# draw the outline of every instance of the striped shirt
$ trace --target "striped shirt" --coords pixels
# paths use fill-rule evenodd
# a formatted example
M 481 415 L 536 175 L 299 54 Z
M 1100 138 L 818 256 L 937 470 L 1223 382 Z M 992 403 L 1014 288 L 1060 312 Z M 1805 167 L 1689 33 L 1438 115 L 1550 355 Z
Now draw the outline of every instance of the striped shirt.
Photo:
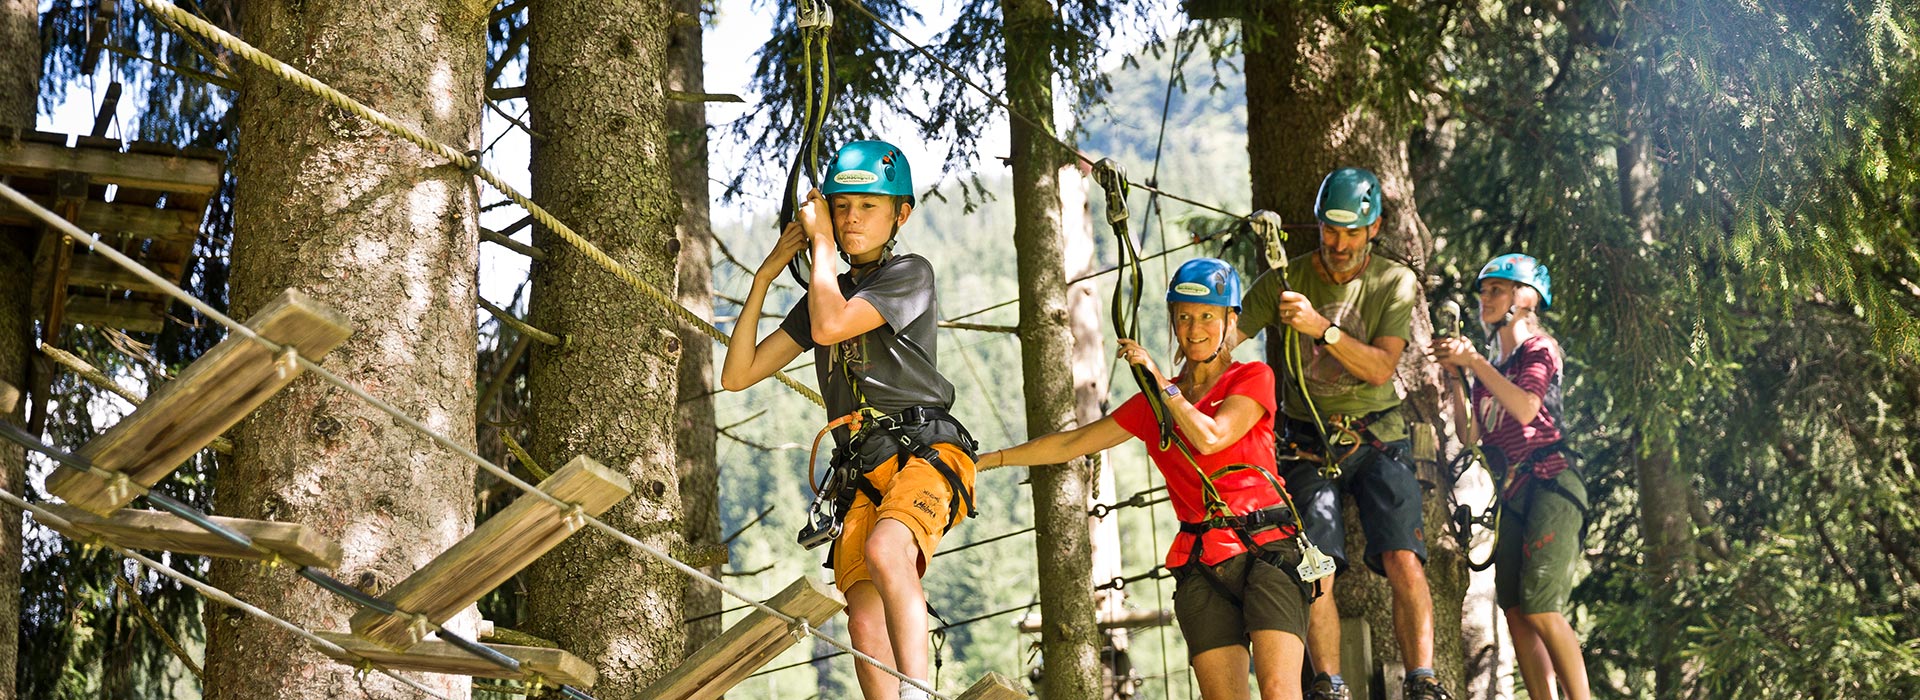
M 1531 422 L 1524 425 L 1514 418 L 1483 383 L 1476 381 L 1471 392 L 1475 418 L 1481 430 L 1483 449 L 1497 449 L 1507 457 L 1504 464 L 1513 465 L 1526 461 L 1537 450 L 1563 439 L 1560 427 L 1560 385 L 1562 364 L 1557 344 L 1545 336 L 1533 336 L 1525 341 L 1503 362 L 1494 366 L 1503 376 L 1523 390 L 1541 399 L 1542 407 Z M 1564 454 L 1555 453 L 1543 457 L 1532 466 L 1533 478 L 1552 479 L 1568 467 Z

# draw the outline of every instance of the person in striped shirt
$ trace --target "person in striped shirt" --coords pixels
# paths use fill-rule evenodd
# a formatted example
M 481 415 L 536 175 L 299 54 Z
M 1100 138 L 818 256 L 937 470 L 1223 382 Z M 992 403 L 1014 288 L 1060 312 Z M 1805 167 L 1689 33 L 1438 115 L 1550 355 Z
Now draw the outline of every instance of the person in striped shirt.
M 1471 394 L 1472 419 L 1459 421 L 1475 430 L 1491 471 L 1501 480 L 1500 513 L 1494 562 L 1497 604 L 1504 610 L 1529 697 L 1552 698 L 1556 678 L 1567 700 L 1586 700 L 1591 696 L 1578 637 L 1565 616 L 1580 554 L 1580 537 L 1588 501 L 1582 480 L 1563 447 L 1560 385 L 1563 356 L 1561 348 L 1539 323 L 1539 312 L 1551 302 L 1551 280 L 1546 267 L 1530 256 L 1509 253 L 1486 263 L 1479 276 L 1480 319 L 1491 340 L 1490 359 L 1461 337 L 1437 338 L 1429 349 L 1443 367 L 1466 369 L 1474 378 Z

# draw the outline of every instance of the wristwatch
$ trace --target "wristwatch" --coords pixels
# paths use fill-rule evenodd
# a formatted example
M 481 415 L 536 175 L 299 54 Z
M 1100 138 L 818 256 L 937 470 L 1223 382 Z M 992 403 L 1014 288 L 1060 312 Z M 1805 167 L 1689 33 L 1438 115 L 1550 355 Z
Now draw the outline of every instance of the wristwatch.
M 1337 325 L 1330 325 L 1320 338 L 1316 342 L 1322 345 L 1332 345 L 1338 343 L 1345 334 Z
M 1176 383 L 1169 383 L 1164 389 L 1165 396 L 1169 398 L 1180 396 L 1181 392 Z

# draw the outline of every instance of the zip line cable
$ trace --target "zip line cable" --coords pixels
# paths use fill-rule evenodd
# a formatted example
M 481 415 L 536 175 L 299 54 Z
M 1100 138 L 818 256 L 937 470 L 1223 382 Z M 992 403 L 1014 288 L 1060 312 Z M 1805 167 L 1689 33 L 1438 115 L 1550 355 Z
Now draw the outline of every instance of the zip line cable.
M 228 327 L 233 334 L 261 345 L 274 354 L 289 359 L 318 378 L 353 395 L 416 432 L 515 487 L 570 513 L 569 517 L 586 524 L 700 582 L 750 604 L 801 633 L 811 635 L 848 652 L 856 658 L 925 691 L 939 700 L 954 700 L 873 657 L 854 649 L 851 645 L 815 630 L 809 622 L 786 614 L 755 599 L 586 512 L 577 504 L 566 502 L 534 486 L 463 445 L 430 428 L 398 408 L 287 347 L 267 339 L 110 246 L 101 246 L 99 237 L 88 234 L 5 183 L 0 183 L 0 196 L 43 220 L 48 226 L 112 261 L 162 292 L 186 304 L 209 319 Z M 151 7 L 162 5 L 178 13 L 179 9 L 160 0 L 138 0 Z M 222 31 L 221 37 L 238 42 Z M 255 51 L 263 60 L 274 60 Z
M 364 663 L 363 668 L 391 677 L 429 697 L 450 700 L 446 696 L 416 681 L 335 644 L 300 626 L 238 599 L 230 593 L 182 573 L 166 565 L 103 538 L 96 537 L 94 542 L 82 544 L 99 544 L 151 568 L 190 587 L 209 600 L 233 607 L 288 631 L 317 647 L 327 651 L 360 658 Z M 35 519 L 54 529 L 77 532 L 85 531 L 64 518 L 5 489 L 0 489 L 0 501 L 33 515 Z

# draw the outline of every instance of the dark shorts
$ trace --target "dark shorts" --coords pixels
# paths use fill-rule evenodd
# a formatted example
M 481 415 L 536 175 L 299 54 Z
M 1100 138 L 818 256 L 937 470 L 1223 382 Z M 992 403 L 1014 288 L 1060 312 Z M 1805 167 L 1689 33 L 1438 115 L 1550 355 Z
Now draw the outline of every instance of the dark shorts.
M 1263 545 L 1264 557 L 1241 554 L 1210 568 L 1218 575 L 1218 583 L 1198 569 L 1198 564 L 1181 568 L 1178 573 L 1174 602 L 1175 614 L 1191 658 L 1203 652 L 1222 647 L 1248 645 L 1251 631 L 1278 630 L 1305 640 L 1307 624 L 1308 594 L 1291 572 L 1301 561 L 1301 553 L 1296 537 Z M 1237 604 L 1219 589 L 1223 585 L 1242 601 Z
M 1524 614 L 1564 612 L 1568 604 L 1581 551 L 1580 538 L 1583 516 L 1580 506 L 1565 496 L 1571 495 L 1583 504 L 1588 500 L 1584 485 L 1573 469 L 1567 469 L 1553 480 L 1560 492 L 1537 483 L 1526 486 L 1502 512 L 1494 561 L 1497 605 L 1504 610 L 1517 608 Z
M 1341 475 L 1333 482 L 1321 477 L 1318 464 L 1302 461 L 1282 462 L 1286 486 L 1304 521 L 1310 540 L 1336 560 L 1342 573 L 1348 568 L 1340 495 L 1347 492 L 1354 497 L 1366 542 L 1365 562 L 1372 571 L 1384 575 L 1382 554 L 1389 551 L 1411 550 L 1424 565 L 1429 555 L 1424 540 L 1424 515 L 1422 509 L 1422 489 L 1411 467 L 1401 460 L 1364 445 L 1343 462 Z M 1405 440 L 1386 443 L 1389 453 L 1404 456 L 1410 443 Z

